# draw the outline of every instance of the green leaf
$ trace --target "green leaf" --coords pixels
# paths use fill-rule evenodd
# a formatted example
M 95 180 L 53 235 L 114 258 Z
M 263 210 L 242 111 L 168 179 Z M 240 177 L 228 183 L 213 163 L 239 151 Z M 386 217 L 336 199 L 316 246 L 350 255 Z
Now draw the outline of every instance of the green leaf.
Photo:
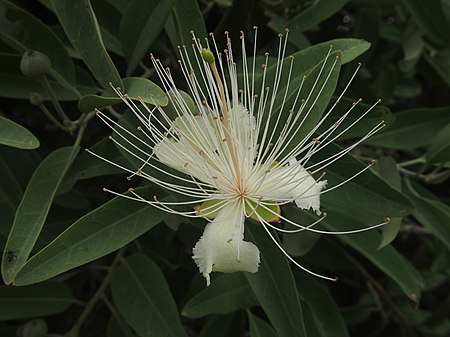
M 429 148 L 425 156 L 427 162 L 431 164 L 438 163 L 444 163 L 450 160 L 450 122 L 447 126 L 443 127 L 433 139 Z
M 0 116 L 0 144 L 14 147 L 24 149 L 34 149 L 40 146 L 39 141 L 32 133 L 22 126 L 4 117 Z
M 115 85 L 123 86 L 119 75 L 112 61 L 106 51 L 100 32 L 98 23 L 89 0 L 75 0 L 65 1 L 51 0 L 52 6 L 65 31 L 66 35 L 94 76 L 103 88 L 108 88 L 111 81 Z
M 23 265 L 28 257 L 40 233 L 46 219 L 55 194 L 63 177 L 77 153 L 79 149 L 78 147 L 65 147 L 59 149 L 52 153 L 42 161 L 34 173 L 28 185 L 21 202 L 17 210 L 12 229 L 9 234 L 3 257 L 2 270 L 2 275 L 6 284 L 13 282 L 15 276 Z M 12 259 L 8 258 L 8 252 L 14 252 L 16 258 Z
M 334 213 L 329 213 L 328 209 L 334 209 L 341 210 L 362 221 L 369 222 L 382 222 L 387 217 L 403 216 L 411 213 L 413 209 L 413 205 L 409 198 L 389 185 L 387 182 L 369 170 L 366 171 L 330 192 L 322 194 L 321 201 L 323 204 L 323 208 L 331 218 Z M 351 155 L 347 154 L 325 169 L 318 172 L 326 171 L 327 187 L 324 191 L 332 188 L 365 168 L 371 164 L 364 164 Z M 312 158 L 316 163 L 324 158 L 328 158 L 342 149 L 334 144 L 330 144 Z
M 123 261 L 123 262 L 114 272 L 111 281 L 111 286 L 113 297 L 118 309 L 130 326 L 137 332 L 139 336 L 148 337 L 154 336 L 156 337 L 165 336 L 182 337 L 187 335 L 182 326 L 179 317 L 176 305 L 163 274 L 155 263 L 145 255 L 141 254 L 134 254 Z
M 417 195 L 410 192 L 409 195 L 416 205 L 416 209 L 413 213 L 413 215 L 423 226 L 427 228 L 441 241 L 450 249 L 450 207 L 440 201 L 436 201 L 425 197 L 418 197 Z
M 52 315 L 63 312 L 68 309 L 70 305 L 74 303 L 74 299 L 69 288 L 62 283 L 56 282 L 46 282 L 30 286 L 22 287 L 10 287 L 4 286 L 0 287 L 0 320 L 4 321 L 38 317 Z
M 0 0 L 0 12 L 2 12 L 2 31 L 0 34 L 0 38 L 10 45 L 10 41 L 14 41 L 13 47 L 22 54 L 27 49 L 33 49 L 41 52 L 45 54 L 50 58 L 53 70 L 72 86 L 75 81 L 74 65 L 69 55 L 64 46 L 59 39 L 51 29 L 41 21 L 19 7 L 5 0 Z
M 339 308 L 329 291 L 318 282 L 316 278 L 299 270 L 294 273 L 301 300 L 307 303 L 311 310 L 317 330 L 321 332 L 321 336 L 332 337 L 348 337 L 349 335 L 346 325 Z
M 30 259 L 20 271 L 14 280 L 15 285 L 25 285 L 43 281 L 66 271 L 104 256 L 122 247 L 138 237 L 159 223 L 166 214 L 146 204 L 120 197 L 116 197 L 78 220 L 74 223 L 44 248 Z M 141 190 L 137 189 L 136 192 L 142 194 Z
M 168 100 L 167 96 L 162 89 L 148 79 L 134 77 L 131 77 L 123 79 L 124 91 L 130 98 L 139 101 L 139 96 L 146 104 L 165 106 L 168 104 Z M 79 110 L 82 112 L 88 112 L 94 110 L 95 108 L 100 109 L 104 107 L 124 102 L 109 87 L 101 96 L 89 94 L 81 98 L 78 104 Z
M 128 324 L 125 321 L 122 317 L 118 318 L 117 316 L 112 316 L 110 320 L 109 321 L 107 331 L 107 337 L 135 337 L 135 336 Z
M 403 150 L 408 150 L 423 146 L 429 145 L 436 134 L 442 127 L 450 122 L 450 107 L 444 107 L 440 108 L 422 108 L 409 110 L 405 110 L 395 114 L 395 122 L 391 127 L 386 130 L 381 132 L 367 140 L 366 143 L 389 148 Z
M 248 283 L 242 273 L 234 273 L 230 274 L 224 274 L 214 279 L 211 285 L 199 292 L 188 301 L 183 308 L 182 313 L 185 317 L 196 318 L 212 314 L 225 314 L 230 313 L 236 310 L 250 306 L 254 297 L 254 296 Z
M 146 53 L 148 49 L 158 37 L 163 29 L 169 15 L 176 0 L 157 1 L 159 0 L 133 0 L 128 6 L 124 14 L 120 32 L 120 38 L 124 55 L 128 62 L 127 76 L 131 75 L 135 70 L 139 63 Z
M 191 32 L 193 31 L 198 38 L 202 39 L 208 36 L 202 12 L 200 10 L 199 6 L 198 1 L 194 0 L 183 0 L 181 1 L 177 0 L 173 9 L 173 10 L 178 31 L 178 38 L 177 45 L 181 45 L 190 46 L 192 43 L 192 36 Z
M 123 11 L 117 8 L 111 3 L 107 0 L 97 0 L 92 2 L 91 2 L 94 12 L 96 15 L 104 43 L 107 50 L 111 51 L 120 56 L 123 56 L 121 45 L 119 40 L 120 30 L 120 26 L 122 19 L 122 15 Z
M 272 326 L 265 321 L 252 314 L 248 312 L 249 325 L 250 333 L 250 337 L 277 337 L 277 336 Z
M 425 53 L 424 56 L 427 61 L 435 70 L 442 80 L 446 83 L 449 88 L 450 86 L 450 48 L 445 48 L 434 53 L 430 55 Z
M 427 36 L 430 40 L 439 45 L 448 45 L 450 42 L 450 25 L 444 13 L 441 0 L 429 0 L 425 2 L 414 0 L 403 0 L 403 3 L 410 12 L 411 12 L 412 16 L 416 23 Z
M 421 295 L 422 280 L 410 263 L 403 257 L 391 246 L 387 246 L 380 250 L 378 246 L 381 239 L 380 234 L 373 230 L 355 234 L 339 235 L 340 239 L 363 255 L 374 264 L 400 286 L 404 293 L 412 300 L 418 303 Z M 333 231 L 352 230 L 363 228 L 367 226 L 367 223 L 362 222 L 342 213 L 342 211 L 335 209 L 329 219 L 321 222 L 328 229 Z
M 305 332 L 301 307 L 291 269 L 289 263 L 284 255 L 270 238 L 259 224 L 249 223 L 246 227 L 246 233 L 248 238 L 256 244 L 261 253 L 261 261 L 258 272 L 253 274 L 249 273 L 244 273 L 259 302 L 273 325 L 279 336 L 300 337 L 306 336 Z
M 198 337 L 224 337 L 235 336 L 232 332 L 236 327 L 239 323 L 236 321 L 240 318 L 234 313 L 230 314 L 224 315 L 213 315 L 205 318 L 206 320 L 202 329 Z
M 395 161 L 392 157 L 381 157 L 378 161 L 374 168 L 382 178 L 384 178 L 392 187 L 401 192 L 401 177 L 397 167 L 397 163 Z M 401 227 L 402 219 L 401 217 L 393 217 L 390 222 L 388 226 L 383 226 L 382 236 L 382 240 L 380 244 L 379 249 L 380 249 L 391 243 L 396 237 Z

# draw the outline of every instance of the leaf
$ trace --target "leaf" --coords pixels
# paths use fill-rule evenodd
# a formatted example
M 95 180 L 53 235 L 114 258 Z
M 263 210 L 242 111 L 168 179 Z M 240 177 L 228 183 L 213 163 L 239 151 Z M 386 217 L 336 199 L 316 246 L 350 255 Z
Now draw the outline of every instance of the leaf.
M 371 164 L 364 164 L 351 155 L 347 154 L 325 169 L 318 172 L 325 171 L 328 184 L 321 197 L 322 208 L 327 212 L 330 208 L 347 212 L 353 217 L 365 222 L 382 222 L 387 217 L 403 216 L 411 213 L 414 207 L 410 199 L 406 196 L 392 187 L 384 180 L 369 170 L 366 171 L 337 188 L 327 193 L 326 192 L 362 170 Z M 312 158 L 316 162 L 328 157 L 338 152 L 342 149 L 334 144 L 330 144 Z M 311 169 L 311 165 L 307 165 L 307 169 Z M 328 213 L 331 218 L 334 213 Z M 317 165 L 314 169 L 318 169 Z
M 168 104 L 168 100 L 167 96 L 160 87 L 159 88 L 156 84 L 145 78 L 130 77 L 123 79 L 123 84 L 125 89 L 124 93 L 128 94 L 129 97 L 139 102 L 139 96 L 146 104 L 165 106 Z M 97 109 L 105 108 L 104 107 L 124 102 L 109 87 L 101 96 L 90 94 L 81 98 L 78 104 L 79 110 L 82 112 L 88 112 Z
M 232 313 L 233 314 L 221 315 L 213 315 L 206 318 L 205 317 L 206 321 L 200 333 L 197 337 L 226 337 L 233 336 L 233 331 L 238 325 L 240 321 L 236 314 Z
M 380 250 L 377 248 L 381 239 L 380 234 L 373 230 L 355 234 L 339 235 L 340 239 L 364 256 L 374 264 L 400 286 L 404 293 L 414 302 L 418 303 L 421 295 L 422 280 L 412 265 L 391 246 L 387 246 Z M 321 223 L 328 229 L 334 231 L 351 230 L 363 228 L 368 225 L 353 218 L 336 209 L 332 213 L 332 217 Z
M 449 62 L 450 54 L 450 48 L 445 48 L 434 53 L 430 55 L 424 53 L 424 57 L 427 62 L 431 65 L 443 81 L 450 87 L 450 60 Z
M 123 263 L 114 271 L 111 281 L 111 286 L 113 297 L 118 309 L 128 323 L 140 336 L 149 337 L 169 336 L 178 337 L 187 336 L 181 324 L 176 305 L 163 274 L 155 263 L 145 255 L 141 254 L 134 254 L 123 261 Z
M 439 45 L 445 45 L 450 43 L 450 26 L 442 8 L 442 2 L 439 0 L 430 0 L 425 3 L 421 1 L 411 0 L 403 0 L 403 3 L 407 9 L 411 12 L 412 16 L 416 23 L 427 36 L 431 40 Z
M 248 312 L 249 325 L 250 333 L 250 337 L 277 337 L 277 336 L 272 326 L 260 318 Z
M 268 235 L 261 227 L 261 225 L 251 223 L 246 226 L 246 233 L 248 238 L 256 244 L 261 253 L 261 261 L 258 272 L 253 274 L 249 273 L 244 273 L 258 300 L 271 322 L 280 337 L 287 337 L 306 336 L 304 326 L 301 307 L 291 269 L 289 264 L 285 256 L 271 240 Z
M 120 197 L 116 197 L 78 220 L 74 223 L 44 248 L 30 259 L 23 267 L 14 280 L 15 285 L 25 285 L 43 281 L 66 271 L 104 256 L 122 247 L 138 237 L 159 223 L 164 217 L 165 213 L 145 204 Z M 135 192 L 144 193 L 138 188 Z
M 319 283 L 317 279 L 299 270 L 294 273 L 301 300 L 307 303 L 311 310 L 317 330 L 321 332 L 321 336 L 332 337 L 348 337 L 349 335 L 346 324 L 338 306 L 328 290 Z
M 40 146 L 39 141 L 30 131 L 18 124 L 4 117 L 0 116 L 0 144 L 14 147 L 24 149 L 34 149 Z
M 73 62 L 61 41 L 49 27 L 29 13 L 17 6 L 5 0 L 0 0 L 0 12 L 2 12 L 2 33 L 0 33 L 0 38 L 8 43 L 10 39 L 15 41 L 14 48 L 23 54 L 26 49 L 33 49 L 41 52 L 45 54 L 50 58 L 53 70 L 72 86 L 75 82 L 75 75 Z
M 395 114 L 395 123 L 389 128 L 368 139 L 366 143 L 373 145 L 402 150 L 408 150 L 423 146 L 429 145 L 433 137 L 442 127 L 450 122 L 450 107 L 444 107 L 440 108 L 422 108 L 409 110 L 405 110 Z
M 75 0 L 65 1 L 51 0 L 52 6 L 67 36 L 72 44 L 78 52 L 85 63 L 94 76 L 103 88 L 108 88 L 110 81 L 116 85 L 123 86 L 119 75 L 104 46 L 97 20 L 93 11 L 89 0 Z
M 449 123 L 439 131 L 437 135 L 435 135 L 427 152 L 425 156 L 427 162 L 431 164 L 438 163 L 444 163 L 450 160 L 450 123 Z
M 131 75 L 135 70 L 138 64 L 144 56 L 148 49 L 158 37 L 163 29 L 167 19 L 176 0 L 170 0 L 162 1 L 154 0 L 150 1 L 146 0 L 133 0 L 128 6 L 124 14 L 121 26 L 120 37 L 124 54 L 128 62 L 127 76 Z
M 430 230 L 435 236 L 435 237 L 441 241 L 450 249 L 450 207 L 440 201 L 436 201 L 428 198 L 417 196 L 409 191 L 409 195 L 416 205 L 416 209 L 413 213 L 413 215 L 422 225 Z
M 3 257 L 2 268 L 2 275 L 5 283 L 10 284 L 28 257 L 40 233 L 46 219 L 55 194 L 64 175 L 78 151 L 79 147 L 64 147 L 55 151 L 43 160 L 35 171 L 26 189 L 21 202 L 17 210 L 12 229 L 9 234 Z M 15 256 L 12 260 L 8 258 L 8 252 L 14 252 Z
M 30 286 L 22 287 L 10 287 L 4 286 L 0 287 L 0 320 L 4 321 L 38 317 L 52 315 L 63 312 L 68 309 L 70 305 L 74 303 L 74 299 L 69 288 L 62 283 L 51 281 Z
M 390 186 L 401 192 L 401 177 L 397 167 L 397 163 L 395 161 L 392 157 L 382 157 L 377 161 L 377 165 L 374 167 L 378 174 L 388 182 Z M 394 217 L 389 224 L 389 226 L 384 226 L 382 233 L 382 240 L 380 244 L 379 249 L 380 249 L 391 243 L 396 237 L 401 228 L 402 218 L 400 217 Z
M 183 306 L 182 314 L 187 317 L 196 318 L 212 314 L 227 314 L 239 309 L 247 307 L 252 303 L 252 299 L 254 296 L 248 283 L 242 273 L 234 273 L 230 274 L 224 274 L 214 279 L 212 283 L 194 296 Z
M 181 1 L 177 0 L 173 9 L 173 10 L 178 30 L 178 38 L 177 45 L 183 45 L 190 46 L 192 43 L 192 36 L 191 32 L 194 32 L 196 36 L 202 39 L 208 36 L 203 16 L 200 10 L 199 6 L 198 1 L 194 0 L 185 0 Z

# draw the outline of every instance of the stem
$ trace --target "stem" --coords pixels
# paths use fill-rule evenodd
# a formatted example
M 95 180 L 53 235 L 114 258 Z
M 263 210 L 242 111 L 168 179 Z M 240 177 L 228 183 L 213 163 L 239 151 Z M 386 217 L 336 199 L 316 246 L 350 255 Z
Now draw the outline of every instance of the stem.
M 68 124 L 69 125 L 73 124 L 73 123 L 68 117 L 62 108 L 50 84 L 46 75 L 45 74 L 42 78 L 41 82 L 49 94 L 54 107 L 58 114 L 61 119 L 63 120 L 64 124 Z
M 68 337 L 76 337 L 80 336 L 80 331 L 83 324 L 91 313 L 99 300 L 101 299 L 108 287 L 111 279 L 112 274 L 115 269 L 122 258 L 125 251 L 125 247 L 122 247 L 117 253 L 110 267 L 109 268 L 108 272 L 98 290 L 87 304 L 84 310 L 79 317 L 77 321 L 69 331 L 63 336 Z
M 240 171 L 236 151 L 234 146 L 234 142 L 232 140 L 230 136 L 229 127 L 229 120 L 228 107 L 226 102 L 225 95 L 224 87 L 214 61 L 210 65 L 211 70 L 215 78 L 219 88 L 223 109 L 223 123 L 225 130 L 225 136 L 228 148 L 232 159 L 236 174 L 236 178 L 238 185 L 239 191 L 241 188 L 241 182 Z
M 398 167 L 403 167 L 417 164 L 421 164 L 425 163 L 425 159 L 423 157 L 419 157 L 419 158 L 414 159 L 402 162 L 397 164 Z
M 50 121 L 57 127 L 65 131 L 68 131 L 68 129 L 56 119 L 43 103 L 38 105 L 37 105 Z

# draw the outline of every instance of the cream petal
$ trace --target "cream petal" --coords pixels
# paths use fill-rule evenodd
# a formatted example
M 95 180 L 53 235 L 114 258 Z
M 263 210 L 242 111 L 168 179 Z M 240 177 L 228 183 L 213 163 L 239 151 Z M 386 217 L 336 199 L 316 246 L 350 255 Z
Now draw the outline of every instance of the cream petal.
M 205 277 L 208 285 L 210 284 L 210 278 L 209 274 L 214 271 L 227 273 L 239 271 L 245 271 L 253 273 L 257 272 L 260 260 L 258 248 L 251 242 L 243 241 L 244 233 L 244 211 L 242 206 L 230 204 L 219 211 L 215 219 L 206 226 L 203 234 L 193 249 L 193 258 L 203 276 Z
M 319 215 L 321 214 L 320 209 L 320 193 L 325 187 L 328 181 L 324 180 L 317 182 L 295 159 L 291 159 L 288 166 L 281 166 L 273 168 L 270 172 L 267 173 L 263 184 L 261 187 L 261 193 L 265 199 L 270 199 L 275 201 L 280 200 L 292 199 L 299 208 L 306 209 L 312 209 Z

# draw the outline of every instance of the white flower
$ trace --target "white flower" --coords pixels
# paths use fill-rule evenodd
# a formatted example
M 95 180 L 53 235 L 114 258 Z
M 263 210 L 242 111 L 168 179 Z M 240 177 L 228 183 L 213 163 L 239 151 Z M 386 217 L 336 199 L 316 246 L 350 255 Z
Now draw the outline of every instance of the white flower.
M 320 209 L 320 195 L 336 188 L 368 169 L 370 165 L 349 177 L 346 181 L 326 189 L 327 181 L 323 179 L 323 169 L 334 162 L 383 127 L 383 123 L 378 124 L 361 140 L 323 160 L 310 165 L 308 160 L 349 129 L 339 130 L 339 125 L 359 102 L 355 102 L 337 122 L 319 134 L 318 130 L 333 110 L 345 91 L 340 94 L 336 102 L 300 140 L 297 136 L 310 116 L 338 61 L 338 57 L 330 51 L 316 71 L 308 92 L 303 92 L 307 76 L 298 80 L 292 72 L 293 58 L 284 62 L 286 40 L 280 34 L 280 45 L 274 74 L 267 74 L 269 59 L 267 54 L 261 71 L 256 71 L 256 36 L 253 59 L 247 60 L 243 33 L 241 39 L 242 62 L 238 65 L 234 59 L 231 42 L 227 35 L 228 44 L 223 56 L 218 50 L 213 34 L 206 50 L 194 36 L 195 57 L 190 59 L 186 48 L 180 48 L 180 64 L 195 107 L 194 111 L 186 94 L 178 90 L 169 70 L 152 56 L 153 64 L 177 116 L 172 121 L 162 106 L 151 109 L 142 101 L 140 107 L 119 90 L 115 90 L 139 120 L 144 141 L 100 111 L 98 115 L 106 124 L 115 129 L 114 142 L 141 162 L 141 167 L 130 169 L 111 163 L 135 175 L 136 174 L 180 196 L 185 197 L 185 201 L 146 200 L 133 190 L 128 198 L 147 203 L 165 211 L 190 217 L 202 217 L 209 221 L 202 236 L 193 249 L 193 259 L 209 285 L 211 272 L 257 271 L 260 262 L 259 251 L 255 244 L 244 241 L 244 223 L 246 218 L 252 218 L 260 223 L 274 242 L 293 263 L 316 276 L 332 279 L 309 271 L 288 255 L 271 233 L 270 228 L 283 232 L 297 232 L 305 230 L 321 233 L 330 233 L 312 228 L 327 216 Z M 281 214 L 280 206 L 292 202 L 301 209 L 314 211 L 319 217 L 317 221 L 306 226 L 293 222 Z M 284 221 L 296 227 L 292 230 L 282 229 L 278 223 Z M 282 85 L 296 94 L 288 100 L 287 90 L 280 89 Z M 181 211 L 179 206 L 190 206 L 191 211 Z M 196 74 L 193 65 L 199 66 Z M 377 227 L 383 223 L 361 230 Z M 242 76 L 237 74 L 242 68 Z M 215 50 L 214 55 L 208 48 Z M 356 231 L 338 232 L 351 233 Z

